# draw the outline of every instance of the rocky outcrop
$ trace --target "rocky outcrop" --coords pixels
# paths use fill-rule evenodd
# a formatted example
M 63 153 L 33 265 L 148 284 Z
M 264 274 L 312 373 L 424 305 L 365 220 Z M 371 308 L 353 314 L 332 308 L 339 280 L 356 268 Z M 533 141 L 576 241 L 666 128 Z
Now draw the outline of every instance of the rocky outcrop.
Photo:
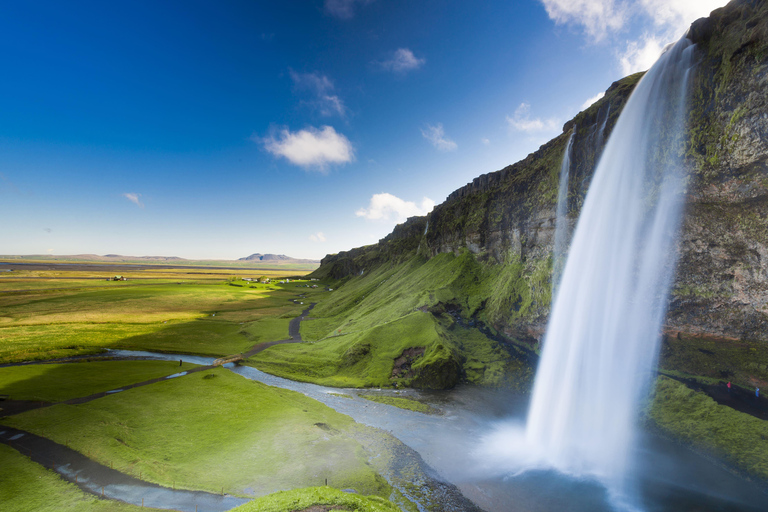
M 680 257 L 667 319 L 669 330 L 768 341 L 768 1 L 737 0 L 692 25 L 689 36 L 695 44 L 698 62 L 692 84 L 686 161 L 689 197 L 679 244 Z M 573 134 L 569 190 L 569 221 L 575 224 L 598 159 L 622 109 L 642 74 L 633 75 L 613 83 L 603 98 L 565 124 L 563 133 L 523 160 L 502 170 L 482 175 L 456 191 L 426 217 L 410 219 L 377 244 L 325 257 L 317 274 L 339 279 L 360 273 L 377 264 L 394 264 L 417 253 L 426 259 L 440 253 L 470 250 L 480 262 L 491 265 L 520 261 L 528 275 L 545 265 L 552 254 L 559 170 L 568 139 Z M 523 333 L 540 339 L 550 304 L 538 304 L 527 317 L 494 318 L 492 329 L 515 337 Z

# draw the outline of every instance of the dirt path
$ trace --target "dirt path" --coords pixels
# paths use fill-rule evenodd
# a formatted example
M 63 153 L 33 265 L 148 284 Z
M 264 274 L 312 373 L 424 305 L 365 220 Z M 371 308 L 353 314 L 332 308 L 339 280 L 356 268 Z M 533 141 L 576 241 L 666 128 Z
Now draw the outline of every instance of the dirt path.
M 295 343 L 303 342 L 300 332 L 300 325 L 302 321 L 306 319 L 309 313 L 317 303 L 311 303 L 307 309 L 303 310 L 301 315 L 290 320 L 289 325 L 289 338 L 283 340 L 268 342 L 263 342 L 253 346 L 252 348 L 243 354 L 243 359 L 247 359 L 260 352 L 268 348 L 278 344 Z
M 58 402 L 20 401 L 8 400 L 1 402 L 2 408 L 1 416 L 9 416 L 35 409 L 43 408 L 61 404 L 75 405 L 87 403 L 93 400 L 130 389 L 144 386 L 202 371 L 208 370 L 214 368 L 213 364 L 208 366 L 200 366 L 174 374 L 124 386 L 119 388 Z
M 663 375 L 678 381 L 684 384 L 688 387 L 696 391 L 702 391 L 718 403 L 763 420 L 768 420 L 768 399 L 764 396 L 756 397 L 753 389 L 751 390 L 732 385 L 730 392 L 724 382 L 719 384 L 704 384 L 692 379 L 687 379 L 664 374 Z

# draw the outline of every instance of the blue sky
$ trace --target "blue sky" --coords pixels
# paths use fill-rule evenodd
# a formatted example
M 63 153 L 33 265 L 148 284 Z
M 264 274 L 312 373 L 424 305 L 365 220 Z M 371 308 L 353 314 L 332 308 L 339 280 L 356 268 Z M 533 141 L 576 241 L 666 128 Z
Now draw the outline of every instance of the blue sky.
M 312 258 L 376 242 L 408 216 L 422 214 L 475 177 L 516 162 L 562 131 L 562 125 L 619 77 L 650 66 L 666 43 L 678 39 L 692 21 L 726 2 L 720 0 L 518 0 L 471 2 L 460 0 L 316 0 L 217 2 L 50 2 L 32 1 L 0 4 L 0 241 L 0 254 L 106 254 L 178 256 L 195 259 L 235 259 L 257 252 Z

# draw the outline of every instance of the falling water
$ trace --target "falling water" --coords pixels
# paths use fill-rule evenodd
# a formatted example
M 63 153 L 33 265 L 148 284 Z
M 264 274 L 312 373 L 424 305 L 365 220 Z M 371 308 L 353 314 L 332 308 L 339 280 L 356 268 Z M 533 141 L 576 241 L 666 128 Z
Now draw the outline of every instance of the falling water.
M 555 297 L 565 261 L 566 248 L 570 235 L 570 231 L 568 221 L 566 216 L 568 209 L 568 188 L 570 165 L 570 157 L 573 140 L 576 129 L 574 128 L 569 138 L 561 165 L 559 183 L 556 212 L 556 224 L 554 242 L 552 281 L 552 296 Z
M 601 124 L 597 134 L 597 140 L 595 144 L 595 150 L 599 152 L 602 148 L 604 133 L 606 126 L 608 120 L 610 116 L 610 103 L 607 103 L 607 110 L 604 118 Z
M 674 245 L 680 222 L 683 194 L 681 143 L 683 134 L 687 85 L 692 62 L 693 45 L 685 37 L 667 50 L 640 81 L 620 116 L 597 167 L 576 227 L 552 313 L 537 373 L 525 433 L 529 463 L 539 467 L 551 467 L 570 474 L 595 477 L 618 495 L 626 495 L 631 467 L 629 454 L 635 438 L 634 427 L 640 402 L 646 394 L 656 359 L 657 349 L 674 263 Z

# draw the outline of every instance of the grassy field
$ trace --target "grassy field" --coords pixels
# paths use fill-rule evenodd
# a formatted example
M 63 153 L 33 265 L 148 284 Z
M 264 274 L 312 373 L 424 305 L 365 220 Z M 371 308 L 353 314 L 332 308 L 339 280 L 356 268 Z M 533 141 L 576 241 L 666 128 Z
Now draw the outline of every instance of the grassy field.
M 394 397 L 378 395 L 360 394 L 359 396 L 367 400 L 392 406 L 425 414 L 437 414 L 439 411 L 427 404 L 409 398 L 399 397 Z
M 157 511 L 161 509 L 144 508 L 109 500 L 102 500 L 83 491 L 75 485 L 64 481 L 55 473 L 42 467 L 8 446 L 0 444 L 0 500 L 3 512 L 124 512 Z
M 658 378 L 648 415 L 658 428 L 702 453 L 725 461 L 731 465 L 749 474 L 768 480 L 768 422 L 717 403 L 704 393 L 695 391 L 672 379 L 663 376 Z
M 288 321 L 307 307 L 300 304 L 299 294 L 308 295 L 321 293 L 317 289 L 298 288 L 296 283 L 252 284 L 230 274 L 226 282 L 223 274 L 216 274 L 216 279 L 194 282 L 147 279 L 139 284 L 85 280 L 70 283 L 71 287 L 56 290 L 33 287 L 21 292 L 1 291 L 17 285 L 0 280 L 0 363 L 34 360 L 93 353 L 110 348 L 186 353 L 219 356 L 242 352 L 259 342 L 288 338 Z
M 175 361 L 95 361 L 88 362 L 61 364 L 41 364 L 0 368 L 0 392 L 15 400 L 26 400 L 56 402 L 116 389 L 128 385 L 170 375 L 190 369 L 197 366 L 186 362 L 181 366 Z
M 346 493 L 329 487 L 313 487 L 276 493 L 250 502 L 234 509 L 232 512 L 292 512 L 306 509 L 313 506 L 325 506 L 333 509 L 361 512 L 401 512 L 399 508 L 389 501 L 373 496 L 369 497 Z
M 244 496 L 261 496 L 277 491 L 323 484 L 327 477 L 329 485 L 339 488 L 353 488 L 361 493 L 389 497 L 391 490 L 387 482 L 366 463 L 371 455 L 350 435 L 356 425 L 350 418 L 298 393 L 271 387 L 245 379 L 223 368 L 219 368 L 118 393 L 77 406 L 57 405 L 6 418 L 2 423 L 35 433 L 71 447 L 106 465 L 113 464 L 115 469 L 167 486 L 229 493 Z
M 520 358 L 511 357 L 509 352 L 479 331 L 462 325 L 445 308 L 450 304 L 465 317 L 471 317 L 481 304 L 473 302 L 472 289 L 492 286 L 494 275 L 485 271 L 468 255 L 441 254 L 427 261 L 416 258 L 395 267 L 381 266 L 365 274 L 338 284 L 338 288 L 326 296 L 312 312 L 312 320 L 301 323 L 302 337 L 313 344 L 275 346 L 258 354 L 248 362 L 262 370 L 292 379 L 342 387 L 358 387 L 408 385 L 423 387 L 449 387 L 459 379 L 482 385 L 511 385 L 525 391 L 532 377 L 532 368 Z M 393 376 L 394 361 L 407 349 L 424 348 L 424 355 L 412 362 L 415 375 Z

